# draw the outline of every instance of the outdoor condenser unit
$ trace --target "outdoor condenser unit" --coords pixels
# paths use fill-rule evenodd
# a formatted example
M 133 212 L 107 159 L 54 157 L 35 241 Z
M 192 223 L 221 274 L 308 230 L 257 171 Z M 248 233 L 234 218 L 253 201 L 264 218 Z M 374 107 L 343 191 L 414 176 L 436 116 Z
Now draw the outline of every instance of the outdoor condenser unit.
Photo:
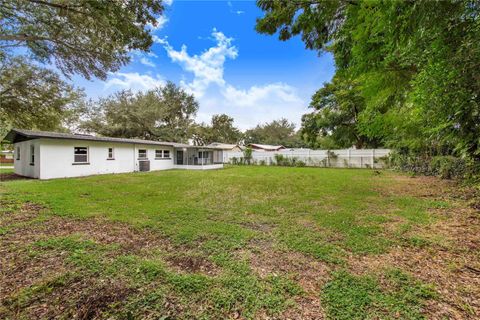
M 150 171 L 150 161 L 148 160 L 140 160 L 139 163 L 139 171 L 141 172 L 146 171 Z

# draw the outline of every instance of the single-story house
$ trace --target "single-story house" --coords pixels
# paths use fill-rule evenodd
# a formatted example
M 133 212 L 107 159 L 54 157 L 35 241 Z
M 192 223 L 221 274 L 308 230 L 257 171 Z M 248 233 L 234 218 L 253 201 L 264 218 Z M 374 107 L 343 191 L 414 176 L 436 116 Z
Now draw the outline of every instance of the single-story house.
M 215 142 L 208 144 L 206 147 L 217 149 L 225 151 L 230 151 L 241 152 L 242 150 L 242 149 L 239 145 L 235 144 L 230 144 Z
M 46 179 L 83 176 L 102 174 L 173 169 L 216 169 L 223 168 L 223 151 L 210 148 L 170 142 L 104 137 L 100 137 L 89 135 L 12 129 L 3 140 L 14 144 L 14 172 L 19 175 L 41 179 Z
M 275 146 L 273 145 L 257 144 L 251 143 L 246 146 L 249 147 L 256 151 L 278 151 L 286 149 L 284 146 L 280 145 Z

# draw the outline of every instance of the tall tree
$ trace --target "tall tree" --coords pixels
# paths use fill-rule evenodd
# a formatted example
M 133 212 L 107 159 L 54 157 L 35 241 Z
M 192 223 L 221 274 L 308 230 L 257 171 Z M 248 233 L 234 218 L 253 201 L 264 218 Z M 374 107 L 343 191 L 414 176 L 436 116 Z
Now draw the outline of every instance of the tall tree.
M 246 131 L 244 137 L 244 144 L 253 143 L 276 145 L 283 145 L 289 147 L 298 147 L 303 145 L 300 139 L 299 135 L 295 130 L 295 124 L 290 122 L 286 119 L 282 118 L 282 119 L 272 121 L 272 122 L 259 125 L 253 128 Z
M 279 32 L 279 39 L 284 40 L 300 34 L 307 47 L 321 52 L 330 51 L 334 54 L 337 69 L 333 85 L 347 81 L 354 81 L 359 94 L 364 101 L 364 109 L 359 112 L 355 127 L 357 132 L 371 140 L 377 140 L 388 146 L 417 154 L 452 154 L 480 160 L 480 83 L 477 70 L 480 60 L 480 2 L 471 0 L 445 1 L 305 1 L 259 0 L 258 5 L 266 14 L 257 21 L 257 31 L 272 34 Z M 339 101 L 340 90 L 332 93 Z M 333 129 L 330 134 L 341 131 L 339 127 Z M 332 124 L 338 119 L 325 119 Z
M 202 124 L 196 126 L 195 130 L 194 139 L 196 144 L 201 145 L 205 145 L 209 144 L 213 142 L 218 142 L 231 144 L 235 144 L 239 142 L 242 135 L 239 129 L 238 129 L 233 125 L 234 119 L 226 114 L 218 114 L 212 116 L 210 125 Z
M 186 142 L 191 135 L 191 129 L 194 117 L 198 109 L 198 102 L 189 94 L 172 82 L 168 82 L 165 86 L 144 92 L 134 93 L 130 91 L 122 91 L 97 102 L 92 102 L 88 116 L 81 126 L 84 130 L 106 136 L 180 142 Z
M 354 146 L 358 148 L 371 147 L 377 147 L 379 143 L 375 139 L 370 139 L 360 132 L 358 125 L 359 117 L 365 106 L 365 102 L 356 83 L 340 77 L 335 77 L 331 83 L 327 83 L 313 95 L 310 107 L 314 109 L 313 113 L 305 114 L 302 118 L 302 123 L 301 134 L 311 147 L 331 149 L 332 148 L 348 148 Z
M 0 120 L 2 131 L 0 135 L 10 128 L 15 127 L 27 129 L 54 130 L 64 130 L 79 114 L 83 109 L 83 91 L 78 90 L 69 85 L 64 81 L 53 71 L 29 64 L 24 59 L 17 57 L 0 61 Z
M 67 76 L 78 73 L 87 78 L 94 76 L 104 79 L 108 72 L 112 72 L 129 62 L 128 53 L 133 50 L 148 51 L 152 43 L 152 37 L 146 26 L 150 24 L 157 25 L 157 16 L 163 12 L 163 7 L 160 0 L 138 0 L 104 1 L 79 0 L 73 1 L 50 0 L 0 0 L 0 58 L 10 53 L 19 54 L 17 48 L 22 47 L 27 49 L 33 57 L 42 62 L 52 62 Z

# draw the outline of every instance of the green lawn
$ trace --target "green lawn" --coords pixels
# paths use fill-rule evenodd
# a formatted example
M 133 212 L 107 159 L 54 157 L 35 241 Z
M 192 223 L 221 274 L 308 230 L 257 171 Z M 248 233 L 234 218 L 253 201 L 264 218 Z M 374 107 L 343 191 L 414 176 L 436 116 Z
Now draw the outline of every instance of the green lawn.
M 12 163 L 0 163 L 0 167 L 13 167 L 14 164 Z
M 437 300 L 438 288 L 428 280 L 416 277 L 415 271 L 394 263 L 361 263 L 390 255 L 392 251 L 428 250 L 444 242 L 443 236 L 420 233 L 443 220 L 442 215 L 433 214 L 452 205 L 442 197 L 420 196 L 411 190 L 426 187 L 415 183 L 410 188 L 408 179 L 385 171 L 378 175 L 369 170 L 264 167 L 229 167 L 218 171 L 169 171 L 98 176 L 47 181 L 21 180 L 0 183 L 1 201 L 0 235 L 3 249 L 2 265 L 23 265 L 23 272 L 13 271 L 0 279 L 8 284 L 11 277 L 16 279 L 16 288 L 0 291 L 0 317 L 13 318 L 22 316 L 27 318 L 74 317 L 149 319 L 178 318 L 182 319 L 265 318 L 316 318 L 324 316 L 335 319 L 395 318 L 418 319 L 426 315 L 425 305 Z

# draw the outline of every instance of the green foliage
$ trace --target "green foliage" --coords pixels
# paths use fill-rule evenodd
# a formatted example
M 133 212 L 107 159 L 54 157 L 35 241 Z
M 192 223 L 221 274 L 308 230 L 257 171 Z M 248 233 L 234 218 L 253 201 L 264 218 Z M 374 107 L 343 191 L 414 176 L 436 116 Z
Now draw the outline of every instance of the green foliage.
M 54 62 L 55 66 L 68 76 L 79 73 L 88 79 L 93 76 L 105 79 L 108 72 L 114 72 L 130 61 L 129 54 L 132 50 L 148 51 L 153 41 L 150 31 L 146 27 L 150 25 L 156 25 L 158 16 L 164 11 L 161 1 L 155 0 L 97 1 L 83 0 L 73 1 L 43 1 L 27 0 L 23 1 L 7 0 L 0 2 L 0 57 L 10 54 L 9 49 L 13 52 L 18 53 L 17 48 L 26 48 L 31 55 L 37 60 L 45 63 Z
M 337 69 L 334 78 L 314 95 L 311 106 L 315 111 L 304 116 L 302 130 L 304 136 L 310 145 L 320 145 L 333 142 L 334 146 L 361 145 L 383 145 L 418 158 L 417 162 L 436 156 L 456 156 L 473 163 L 474 168 L 480 160 L 480 85 L 477 68 L 480 63 L 480 3 L 471 0 L 438 2 L 432 1 L 323 1 L 312 3 L 308 1 L 267 1 L 259 0 L 258 5 L 266 14 L 257 21 L 257 31 L 274 35 L 277 30 L 282 41 L 300 33 L 308 49 L 333 52 Z
M 45 69 L 29 63 L 24 59 L 18 57 L 10 59 L 0 59 L 0 138 L 12 127 L 27 129 L 52 130 L 61 131 L 67 129 L 78 117 L 83 110 L 83 92 L 74 88 L 61 79 L 58 75 L 49 69 Z
M 310 105 L 316 111 L 302 116 L 302 126 L 301 130 L 303 138 L 308 142 L 309 146 L 316 148 L 348 148 L 354 146 L 358 148 L 371 147 L 377 147 L 379 142 L 374 139 L 370 139 L 365 135 L 360 132 L 358 125 L 359 115 L 365 108 L 365 103 L 357 84 L 341 77 L 336 77 L 331 83 L 327 83 L 313 95 Z
M 425 317 L 421 314 L 422 306 L 426 300 L 435 297 L 436 293 L 431 286 L 423 284 L 397 269 L 387 271 L 384 282 L 381 286 L 376 276 L 354 276 L 345 271 L 335 272 L 331 281 L 325 285 L 322 296 L 323 301 L 326 305 L 327 316 L 331 319 L 392 319 L 396 318 L 407 319 L 424 319 Z
M 197 145 L 207 145 L 211 143 L 216 142 L 231 144 L 235 144 L 239 142 L 241 138 L 242 134 L 239 129 L 233 126 L 234 119 L 225 114 L 218 114 L 212 116 L 211 123 L 210 125 L 202 124 L 195 126 L 193 136 L 194 140 Z
M 246 144 L 253 143 L 275 145 L 283 145 L 289 147 L 300 147 L 304 146 L 300 136 L 299 132 L 295 132 L 295 125 L 286 119 L 280 119 L 261 125 L 257 125 L 255 128 L 247 130 L 244 135 L 244 143 Z
M 445 179 L 460 179 L 477 180 L 479 177 L 480 168 L 478 163 L 472 160 L 467 160 L 463 158 L 451 156 L 419 156 L 415 154 L 403 154 L 398 152 L 394 152 L 388 157 L 387 165 L 391 168 L 411 172 L 415 174 L 431 175 L 438 176 Z
M 198 109 L 198 103 L 195 98 L 173 83 L 169 81 L 165 86 L 144 92 L 134 93 L 130 91 L 122 91 L 92 104 L 88 115 L 88 119 L 83 122 L 81 126 L 84 130 L 106 136 L 114 137 L 135 138 L 180 142 L 186 142 L 190 135 L 190 130 L 193 123 L 193 118 Z
M 458 158 L 450 156 L 437 156 L 432 158 L 430 165 L 433 174 L 437 175 L 444 179 L 461 178 L 465 176 L 467 169 L 466 165 L 465 160 Z
M 246 147 L 243 151 L 244 158 L 248 165 L 249 163 L 250 165 L 250 163 L 252 159 L 252 153 L 253 151 L 251 147 Z

